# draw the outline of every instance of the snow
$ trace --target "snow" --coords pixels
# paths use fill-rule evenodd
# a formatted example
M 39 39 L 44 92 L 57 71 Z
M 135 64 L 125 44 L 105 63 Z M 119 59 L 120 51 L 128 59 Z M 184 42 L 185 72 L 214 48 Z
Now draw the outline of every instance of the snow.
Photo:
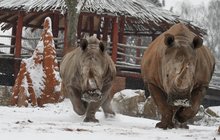
M 113 118 L 105 118 L 102 111 L 97 112 L 96 115 L 97 119 L 99 119 L 100 123 L 84 123 L 83 120 L 84 116 L 78 116 L 73 112 L 71 103 L 69 99 L 65 99 L 63 102 L 56 104 L 47 104 L 44 108 L 34 107 L 23 108 L 13 107 L 8 107 L 0 106 L 0 127 L 1 139 L 14 140 L 30 140 L 49 139 L 58 140 L 62 139 L 67 140 L 74 139 L 74 140 L 78 139 L 82 140 L 91 139 L 101 139 L 110 140 L 115 139 L 138 140 L 146 139 L 153 140 L 165 140 L 163 139 L 172 140 L 196 140 L 194 139 L 203 140 L 210 140 L 219 139 L 220 137 L 217 132 L 218 125 L 210 126 L 198 126 L 190 125 L 190 129 L 176 129 L 164 130 L 156 128 L 155 129 L 155 125 L 158 121 L 143 118 L 131 117 L 119 114 L 118 114 Z
M 12 40 L 6 37 L 0 37 L 0 43 L 7 45 L 10 45 L 11 41 Z M 11 30 L 11 29 L 4 32 L 1 30 L 0 30 L 0 35 L 4 35 L 8 36 L 6 35 L 10 36 L 11 34 Z M 9 53 L 10 52 L 10 48 L 0 48 L 1 53 L 2 52 Z M 0 26 L 2 26 L 2 24 L 0 24 Z M 1 27 L 0 28 L 1 29 Z
M 143 90 L 136 90 L 127 89 L 123 90 L 119 92 L 114 95 L 116 97 L 114 98 L 123 97 L 125 99 L 130 98 L 136 96 L 137 96 L 141 93 L 140 92 L 138 92 Z

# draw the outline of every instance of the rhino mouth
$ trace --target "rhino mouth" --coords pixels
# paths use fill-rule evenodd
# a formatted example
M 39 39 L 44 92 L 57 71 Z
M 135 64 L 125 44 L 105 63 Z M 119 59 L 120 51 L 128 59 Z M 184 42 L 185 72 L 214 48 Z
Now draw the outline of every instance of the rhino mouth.
M 191 96 L 189 95 L 187 96 L 178 96 L 180 97 L 174 96 L 170 96 L 168 97 L 168 101 L 167 101 L 169 105 L 173 106 L 177 106 L 190 107 L 192 105 L 191 100 Z
M 173 105 L 176 106 L 190 107 L 191 105 L 191 103 L 189 99 L 178 99 L 174 101 L 173 100 Z
M 101 100 L 102 99 L 102 95 L 100 90 L 91 90 L 93 91 L 88 91 L 84 92 L 81 99 L 86 102 L 90 103 L 91 102 L 97 102 Z

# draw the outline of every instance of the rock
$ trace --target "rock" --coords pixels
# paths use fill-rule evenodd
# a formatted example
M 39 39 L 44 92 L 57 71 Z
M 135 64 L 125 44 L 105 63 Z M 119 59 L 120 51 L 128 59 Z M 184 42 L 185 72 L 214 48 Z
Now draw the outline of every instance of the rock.
M 203 119 L 205 115 L 205 110 L 203 106 L 204 105 L 200 105 L 199 111 L 198 112 L 193 118 L 188 121 L 190 124 L 194 124 L 194 123 L 199 121 Z
M 12 87 L 8 86 L 0 86 L 0 105 L 2 106 L 6 106 L 10 105 L 11 91 Z
M 159 120 L 161 116 L 157 107 L 150 95 L 146 100 L 145 95 L 143 90 L 130 90 L 126 89 L 119 92 L 115 94 L 112 100 L 112 106 L 115 112 L 126 115 L 138 117 L 142 117 L 152 119 Z M 219 122 L 219 114 L 218 110 L 213 107 L 210 107 L 206 109 L 201 105 L 199 110 L 198 112 L 193 119 L 189 120 L 188 123 L 196 125 L 203 125 L 212 126 L 218 122 Z M 180 124 L 183 126 L 185 125 Z M 220 127 L 219 130 L 217 131 L 220 131 Z
M 205 111 L 205 112 L 213 117 L 220 117 L 215 111 L 210 108 L 207 108 Z
M 156 105 L 150 95 L 145 102 L 144 104 L 143 113 L 142 112 L 143 117 L 152 119 L 156 119 L 156 120 L 160 119 L 160 114 Z
M 142 107 L 145 100 L 145 98 L 144 91 L 140 90 L 122 90 L 122 91 L 115 94 L 112 100 L 112 106 L 114 111 L 121 114 L 132 116 L 140 116 L 140 115 L 142 111 Z

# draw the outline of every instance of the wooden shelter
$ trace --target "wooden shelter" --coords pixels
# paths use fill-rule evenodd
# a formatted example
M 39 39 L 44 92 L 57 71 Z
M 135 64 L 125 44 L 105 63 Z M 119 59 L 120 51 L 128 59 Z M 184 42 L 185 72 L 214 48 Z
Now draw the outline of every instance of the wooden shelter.
M 117 63 L 119 46 L 126 42 L 125 37 L 128 36 L 148 36 L 154 38 L 169 28 L 174 24 L 179 22 L 183 22 L 195 33 L 202 36 L 205 32 L 204 30 L 181 18 L 168 11 L 155 6 L 147 0 L 88 0 L 83 4 L 82 0 L 79 0 L 77 8 L 81 9 L 78 23 L 77 36 L 79 39 L 85 34 L 92 35 L 96 33 L 97 37 L 107 42 L 109 37 L 112 46 L 110 53 L 114 62 Z M 56 39 L 59 35 L 59 31 L 64 31 L 64 48 L 66 48 L 66 39 L 67 23 L 66 16 L 68 11 L 64 0 L 0 0 L 0 23 L 3 23 L 1 29 L 6 30 L 12 28 L 12 35 L 10 51 L 13 61 L 21 58 L 22 42 L 22 31 L 23 27 L 32 27 L 33 29 L 42 28 L 45 17 L 51 17 L 53 24 L 53 34 Z M 15 71 L 9 74 L 16 76 L 17 72 L 15 68 Z M 134 47 L 137 49 L 136 53 L 140 56 L 138 47 Z M 0 54 L 0 65 L 3 60 L 2 56 Z M 138 65 L 134 65 L 138 67 L 131 67 L 136 70 L 139 69 Z M 5 84 L 4 82 L 0 82 L 0 84 Z M 118 66 L 120 74 L 120 66 Z M 13 82 L 6 84 L 13 84 Z M 15 67 L 18 67 L 15 63 Z M 125 56 L 129 54 L 124 54 Z

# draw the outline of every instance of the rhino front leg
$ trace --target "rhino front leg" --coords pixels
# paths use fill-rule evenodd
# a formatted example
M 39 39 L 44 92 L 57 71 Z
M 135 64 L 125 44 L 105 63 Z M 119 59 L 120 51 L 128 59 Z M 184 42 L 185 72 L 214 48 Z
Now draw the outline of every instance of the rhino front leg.
M 115 116 L 115 113 L 112 109 L 111 102 L 112 98 L 109 96 L 108 95 L 106 99 L 103 103 L 102 106 L 103 112 L 104 110 L 105 117 L 111 117 Z
M 86 111 L 86 109 L 87 103 L 81 100 L 81 93 L 76 89 L 70 86 L 67 88 L 68 97 L 70 98 L 74 111 L 79 115 L 84 115 Z
M 184 123 L 188 120 L 194 117 L 197 113 L 199 109 L 203 99 L 206 93 L 207 88 L 205 87 L 201 87 L 203 88 L 198 88 L 192 91 L 191 99 L 192 101 L 192 106 L 188 107 L 182 107 L 176 112 L 175 117 L 180 123 Z
M 107 85 L 103 88 L 103 93 L 104 97 L 103 101 L 105 101 L 101 104 L 103 105 L 101 106 L 104 112 L 105 116 L 106 117 L 110 117 L 115 116 L 115 113 L 112 109 L 111 104 L 112 97 L 110 95 L 111 87 L 111 83 Z
M 156 124 L 156 127 L 164 129 L 171 128 L 169 129 L 174 128 L 174 123 L 172 122 L 173 114 L 173 110 L 172 106 L 171 106 L 167 103 L 167 99 L 166 94 L 157 87 L 152 84 L 148 84 L 148 89 L 153 99 L 159 110 L 161 114 L 161 118 L 162 117 L 160 122 Z
M 88 107 L 86 111 L 86 116 L 84 120 L 84 122 L 98 122 L 100 121 L 95 118 L 95 114 L 99 108 L 101 103 L 100 104 L 100 100 L 99 102 L 92 102 L 88 103 Z

